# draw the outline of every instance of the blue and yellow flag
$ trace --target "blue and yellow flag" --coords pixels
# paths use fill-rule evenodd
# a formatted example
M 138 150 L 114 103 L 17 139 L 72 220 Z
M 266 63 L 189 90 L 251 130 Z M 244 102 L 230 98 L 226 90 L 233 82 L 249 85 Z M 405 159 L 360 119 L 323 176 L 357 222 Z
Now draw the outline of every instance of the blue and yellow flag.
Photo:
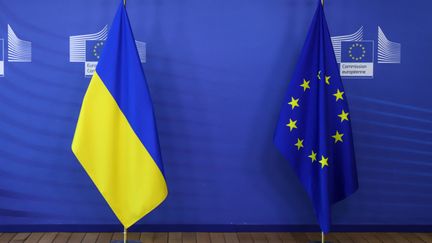
M 331 217 L 331 205 L 345 198 L 357 190 L 358 186 L 352 135 L 350 121 L 350 115 L 344 90 L 340 76 L 321 2 L 319 1 L 313 20 L 294 74 L 289 86 L 281 111 L 274 138 L 275 145 L 285 158 L 290 162 L 312 201 L 322 231 L 326 233 L 330 231 Z
M 103 49 L 96 71 L 91 80 L 83 101 L 72 145 L 72 150 L 105 199 L 125 228 L 128 228 L 159 205 L 167 197 L 167 191 L 152 103 L 144 74 L 136 47 L 135 41 L 124 5 L 120 4 Z

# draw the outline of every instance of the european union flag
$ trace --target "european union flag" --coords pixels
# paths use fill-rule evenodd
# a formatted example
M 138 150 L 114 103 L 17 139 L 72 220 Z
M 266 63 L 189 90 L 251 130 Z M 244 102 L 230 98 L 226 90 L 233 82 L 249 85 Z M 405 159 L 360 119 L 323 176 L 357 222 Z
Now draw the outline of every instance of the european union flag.
M 99 61 L 103 47 L 105 43 L 105 41 L 101 40 L 87 40 L 86 43 L 86 61 L 95 61 L 95 62 Z
M 357 190 L 358 184 L 350 120 L 350 116 L 345 93 L 339 74 L 338 68 L 322 6 L 319 2 L 294 74 L 289 86 L 281 111 L 274 138 L 275 145 L 282 154 L 292 165 L 312 201 L 322 231 L 326 233 L 330 231 L 331 217 L 331 205 L 345 198 Z

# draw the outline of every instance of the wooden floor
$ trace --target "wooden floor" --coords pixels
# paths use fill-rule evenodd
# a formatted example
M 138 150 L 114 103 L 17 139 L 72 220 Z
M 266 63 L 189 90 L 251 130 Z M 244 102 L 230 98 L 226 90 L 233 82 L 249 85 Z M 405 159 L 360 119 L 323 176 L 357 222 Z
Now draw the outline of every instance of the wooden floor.
M 159 243 L 251 243 L 305 243 L 311 240 L 320 240 L 320 233 L 188 233 L 179 233 L 175 232 L 165 233 L 131 233 L 127 234 L 130 240 L 140 240 L 144 243 L 148 243 L 152 242 Z M 0 243 L 101 243 L 108 243 L 112 240 L 122 239 L 122 233 L 63 233 L 0 233 Z M 325 238 L 331 242 L 348 243 L 376 243 L 382 242 L 401 243 L 417 242 L 426 243 L 432 243 L 432 233 L 372 233 L 331 233 Z

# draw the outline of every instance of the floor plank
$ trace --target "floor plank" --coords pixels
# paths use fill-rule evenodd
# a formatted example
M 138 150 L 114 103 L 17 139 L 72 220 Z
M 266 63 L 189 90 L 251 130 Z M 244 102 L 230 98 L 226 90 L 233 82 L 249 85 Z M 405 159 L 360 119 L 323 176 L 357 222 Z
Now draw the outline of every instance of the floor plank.
M 38 243 L 40 239 L 41 239 L 44 234 L 45 233 L 31 233 L 28 238 L 23 242 L 26 243 Z
M 308 242 L 309 240 L 306 234 L 307 233 L 291 233 L 292 236 L 295 240 L 295 242 Z
M 56 237 L 53 242 L 54 243 L 67 243 L 67 242 L 71 235 L 71 233 L 65 233 L 61 232 L 63 233 L 58 233 Z
M 4 234 L 0 235 L 0 242 L 8 242 L 12 240 L 16 235 L 16 233 L 2 233 Z
M 277 234 L 282 241 L 284 243 L 296 243 L 296 239 L 294 237 L 291 233 L 277 233 Z
M 11 241 L 12 243 L 16 243 L 23 242 L 30 236 L 30 233 L 17 233 L 13 238 Z
M 99 233 L 86 233 L 82 241 L 82 243 L 96 243 L 99 235 Z
M 182 242 L 185 243 L 196 243 L 196 233 L 192 232 L 183 232 L 182 235 Z
M 268 242 L 275 243 L 282 243 L 282 239 L 280 238 L 278 233 L 274 233 L 268 232 L 267 233 L 263 233 L 265 234 L 268 241 Z
M 392 242 L 399 243 L 410 243 L 410 242 L 401 236 L 401 235 L 397 233 L 390 232 L 388 233 L 382 233 L 386 235 L 394 241 Z
M 225 243 L 225 239 L 223 233 L 210 233 L 210 235 L 211 243 Z
M 422 240 L 426 242 L 432 242 L 432 236 L 431 234 L 423 233 L 413 233 Z
M 384 233 L 375 233 L 374 235 L 382 242 L 394 242 L 393 238 L 388 235 L 387 235 Z
M 369 232 L 367 233 L 360 233 L 366 240 L 367 243 L 381 243 L 381 241 L 376 237 L 374 233 L 369 233 Z
M 154 241 L 154 233 L 150 232 L 144 232 L 142 233 L 141 233 L 140 237 L 140 241 L 143 243 L 153 243 Z
M 400 235 L 411 243 L 425 243 L 425 241 L 421 239 L 421 238 L 414 234 L 406 233 L 400 233 Z
M 127 233 L 127 239 L 132 240 L 140 240 L 140 235 L 142 235 L 138 232 L 131 232 Z
M 237 233 L 238 238 L 240 243 L 253 243 L 253 239 L 250 233 L 244 232 L 239 232 L 241 233 Z
M 85 235 L 85 233 L 72 233 L 69 238 L 67 242 L 70 243 L 81 243 Z
M 338 234 L 333 234 L 334 238 L 338 240 L 339 242 L 348 243 L 357 243 L 354 240 L 349 237 L 350 236 L 344 233 L 336 233 Z M 327 240 L 327 237 L 326 238 Z
M 112 240 L 123 240 L 124 238 L 123 232 L 114 232 L 112 238 Z
M 53 232 L 49 232 L 51 233 L 45 233 L 41 238 L 38 243 L 52 243 L 55 238 L 57 234 L 58 233 Z
M 239 243 L 239 239 L 238 238 L 237 233 L 224 233 L 225 242 L 228 243 Z
M 154 243 L 167 243 L 168 241 L 168 233 L 155 233 L 154 236 Z
M 345 233 L 345 237 L 349 238 L 352 242 L 358 243 L 367 242 L 367 241 L 361 234 L 357 233 Z
M 180 232 L 169 232 L 168 235 L 168 243 L 182 243 L 182 233 Z
M 107 243 L 111 241 L 113 237 L 113 233 L 109 233 L 108 231 L 108 233 L 104 232 L 105 233 L 100 233 L 97 238 L 96 243 Z
M 211 243 L 210 236 L 210 234 L 206 232 L 198 232 L 196 236 L 197 242 L 198 243 Z
M 310 233 L 306 233 L 307 238 L 308 236 L 309 241 L 320 241 L 322 236 L 321 233 L 317 232 L 308 232 Z
M 265 233 L 251 233 L 252 238 L 254 243 L 268 243 L 267 237 L 266 237 Z

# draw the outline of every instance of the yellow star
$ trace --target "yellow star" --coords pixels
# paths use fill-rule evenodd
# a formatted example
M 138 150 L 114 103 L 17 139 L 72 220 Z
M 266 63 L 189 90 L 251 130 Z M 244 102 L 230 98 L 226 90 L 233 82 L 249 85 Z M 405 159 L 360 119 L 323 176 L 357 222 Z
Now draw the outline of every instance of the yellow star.
M 344 120 L 348 121 L 349 120 L 348 117 L 349 113 L 345 113 L 344 109 L 343 111 L 342 109 L 342 113 L 337 116 L 341 118 L 341 122 L 345 121 Z
M 303 145 L 303 141 L 305 140 L 300 140 L 298 137 L 297 141 L 298 142 L 294 145 L 297 146 L 298 150 L 300 150 L 300 148 L 305 147 Z
M 303 82 L 304 83 L 299 86 L 303 87 L 304 91 L 307 91 L 305 90 L 310 89 L 309 83 L 311 82 L 309 80 L 308 82 L 305 78 L 303 81 Z
M 332 95 L 336 97 L 336 101 L 340 100 L 339 99 L 343 100 L 343 96 L 344 92 L 341 92 L 338 88 L 337 91 L 335 94 Z
M 289 124 L 286 124 L 286 126 L 290 127 L 290 131 L 291 131 L 295 128 L 297 128 L 296 124 L 297 122 L 297 120 L 294 120 L 294 121 L 290 119 L 290 120 Z
M 316 157 L 317 154 L 312 150 L 312 153 L 308 156 L 312 161 L 312 163 L 317 160 Z
M 328 158 L 326 158 L 323 156 L 322 156 L 320 161 L 318 162 L 320 163 L 322 168 L 325 168 L 323 167 L 328 166 Z
M 335 143 L 339 142 L 337 141 L 343 142 L 342 137 L 344 134 L 340 134 L 337 130 L 336 133 L 336 134 L 332 136 L 335 140 Z
M 319 70 L 317 76 L 318 80 L 321 80 L 320 73 L 321 75 L 321 70 Z
M 298 105 L 299 99 L 294 99 L 294 97 L 291 97 L 291 102 L 287 103 L 290 104 L 292 107 L 293 110 L 295 107 L 299 107 L 299 103 Z
M 329 81 L 331 77 L 332 76 L 325 76 L 325 80 L 326 84 L 330 85 L 328 84 L 330 84 Z

